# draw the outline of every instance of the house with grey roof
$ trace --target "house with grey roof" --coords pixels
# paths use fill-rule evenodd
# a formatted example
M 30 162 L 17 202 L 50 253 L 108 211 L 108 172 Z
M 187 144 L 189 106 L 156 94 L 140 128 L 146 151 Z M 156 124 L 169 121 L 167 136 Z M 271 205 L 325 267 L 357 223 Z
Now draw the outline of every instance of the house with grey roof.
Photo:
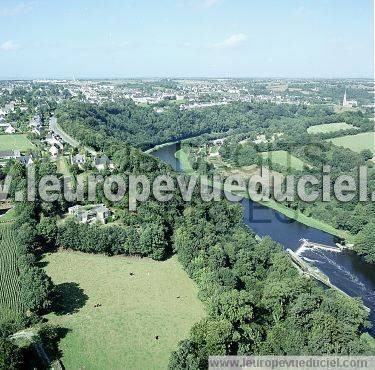
M 15 159 L 20 156 L 20 151 L 18 150 L 7 150 L 5 151 L 0 151 L 0 159 Z
M 68 213 L 75 216 L 78 221 L 85 224 L 93 222 L 98 221 L 105 224 L 108 218 L 111 214 L 111 211 L 103 204 L 98 204 L 94 205 L 88 205 L 86 206 L 76 205 L 68 208 Z
M 109 166 L 110 162 L 109 158 L 105 155 L 100 156 L 102 157 L 96 157 L 94 160 L 92 165 L 98 170 L 100 170 L 98 171 L 106 169 Z
M 20 151 L 18 150 L 7 150 L 5 151 L 0 151 L 0 166 L 4 166 L 8 160 L 13 159 L 18 159 L 16 158 L 20 157 Z
M 19 161 L 20 161 L 20 162 L 23 166 L 27 167 L 32 164 L 34 163 L 32 157 L 32 155 L 29 155 L 25 156 L 20 156 L 15 159 Z
M 72 165 L 76 165 L 80 166 L 86 163 L 86 158 L 84 154 L 75 154 L 77 155 L 72 156 L 74 155 L 71 156 L 71 163 Z

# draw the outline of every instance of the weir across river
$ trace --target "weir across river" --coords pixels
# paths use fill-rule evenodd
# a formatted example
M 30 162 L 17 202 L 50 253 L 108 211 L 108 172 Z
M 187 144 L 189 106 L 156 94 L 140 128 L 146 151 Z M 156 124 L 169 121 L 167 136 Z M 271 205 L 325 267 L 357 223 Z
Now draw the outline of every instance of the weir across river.
M 329 278 L 317 268 L 308 264 L 300 257 L 298 252 L 306 248 L 316 248 L 323 249 L 335 252 L 340 252 L 345 248 L 339 244 L 337 247 L 311 242 L 306 239 L 301 239 L 301 244 L 299 248 L 295 252 L 288 248 L 287 247 L 286 251 L 291 257 L 291 259 L 296 268 L 304 275 L 308 277 L 311 277 L 325 285 L 327 287 L 334 289 L 344 295 L 351 298 L 348 294 L 330 282 Z M 368 312 L 372 311 L 368 307 L 364 305 L 364 307 Z
M 340 252 L 347 247 L 338 243 L 336 243 L 336 247 L 328 245 L 312 242 L 307 239 L 303 239 L 305 238 L 301 239 L 300 238 L 301 243 L 300 247 L 297 249 L 304 248 L 317 248 L 326 250 L 334 252 Z

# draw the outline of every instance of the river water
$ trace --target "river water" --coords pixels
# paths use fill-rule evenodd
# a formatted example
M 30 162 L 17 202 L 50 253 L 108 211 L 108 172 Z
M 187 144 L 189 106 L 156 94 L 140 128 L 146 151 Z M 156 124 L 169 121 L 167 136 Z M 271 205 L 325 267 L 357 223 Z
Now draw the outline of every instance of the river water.
M 294 220 L 290 219 L 278 212 L 270 208 L 258 204 L 248 199 L 246 199 L 241 202 L 244 212 L 244 222 L 260 236 L 265 236 L 267 235 L 287 248 L 291 249 L 307 262 L 315 266 L 328 276 L 331 282 L 346 293 L 353 297 L 361 297 L 365 305 L 371 309 L 370 319 L 374 326 L 371 331 L 374 336 L 375 333 L 375 266 L 365 263 L 356 253 L 349 251 L 336 252 L 320 249 L 299 249 L 301 237 L 307 239 L 313 242 L 334 246 L 337 241 L 335 236 L 302 224 Z M 181 171 L 181 167 L 179 162 L 174 156 L 176 151 L 180 149 L 180 144 L 178 143 L 162 147 L 151 153 L 153 155 L 168 163 L 177 171 Z

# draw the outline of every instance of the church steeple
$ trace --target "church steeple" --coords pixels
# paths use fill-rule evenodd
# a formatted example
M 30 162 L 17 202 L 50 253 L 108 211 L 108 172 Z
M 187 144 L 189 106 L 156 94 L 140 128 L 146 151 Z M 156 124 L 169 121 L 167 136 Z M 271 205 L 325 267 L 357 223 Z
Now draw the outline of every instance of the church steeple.
M 343 101 L 342 105 L 345 106 L 347 105 L 346 93 L 346 89 L 344 95 L 343 99 Z

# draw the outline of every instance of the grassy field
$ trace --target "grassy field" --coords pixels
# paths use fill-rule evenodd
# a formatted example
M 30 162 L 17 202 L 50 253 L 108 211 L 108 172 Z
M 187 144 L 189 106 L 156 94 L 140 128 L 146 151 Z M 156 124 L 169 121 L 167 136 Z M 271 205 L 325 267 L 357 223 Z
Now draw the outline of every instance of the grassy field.
M 179 149 L 181 150 L 176 151 L 175 156 L 180 162 L 182 168 L 184 172 L 190 173 L 194 172 L 191 164 L 189 159 L 189 155 L 187 151 L 183 149 Z
M 65 176 L 70 176 L 70 174 L 68 164 L 68 160 L 67 158 L 63 156 L 59 156 L 56 163 L 58 173 L 60 173 Z
M 187 337 L 191 326 L 204 316 L 203 306 L 197 297 L 197 288 L 182 269 L 176 257 L 160 263 L 146 258 L 114 257 L 63 251 L 45 255 L 46 271 L 56 284 L 60 297 L 58 311 L 47 316 L 50 322 L 69 330 L 59 344 L 63 354 L 62 361 L 66 369 L 101 369 L 166 369 L 171 351 L 175 349 L 178 342 Z M 96 303 L 102 305 L 95 308 Z
M 297 170 L 302 170 L 304 165 L 303 161 L 302 161 L 298 158 L 288 153 L 287 151 L 279 150 L 280 151 L 275 151 L 265 152 L 259 153 L 262 155 L 263 159 L 269 159 L 274 163 L 278 164 L 287 168 L 293 168 Z
M 344 122 L 336 122 L 334 123 L 322 124 L 309 127 L 307 131 L 309 134 L 326 133 L 349 129 L 353 128 L 355 127 L 351 125 Z
M 35 147 L 27 138 L 25 134 L 13 134 L 9 135 L 0 135 L 0 151 L 11 150 L 15 150 L 17 149 L 21 151 L 28 151 L 26 150 L 31 149 L 35 148 Z
M 1 216 L 0 217 L 0 223 L 6 222 L 13 221 L 15 216 L 15 210 L 14 208 L 10 208 L 8 211 Z
M 19 284 L 17 260 L 18 256 L 16 252 L 16 247 L 14 239 L 14 235 L 10 223 L 6 224 L 0 224 L 0 233 L 1 237 L 0 244 L 0 308 L 6 308 L 14 310 L 22 310 L 22 306 L 19 297 L 19 292 L 20 288 Z
M 355 152 L 359 152 L 365 149 L 370 149 L 375 154 L 375 136 L 374 132 L 367 132 L 354 135 L 349 135 L 331 139 L 329 139 L 332 143 L 338 146 L 342 146 L 350 149 Z

